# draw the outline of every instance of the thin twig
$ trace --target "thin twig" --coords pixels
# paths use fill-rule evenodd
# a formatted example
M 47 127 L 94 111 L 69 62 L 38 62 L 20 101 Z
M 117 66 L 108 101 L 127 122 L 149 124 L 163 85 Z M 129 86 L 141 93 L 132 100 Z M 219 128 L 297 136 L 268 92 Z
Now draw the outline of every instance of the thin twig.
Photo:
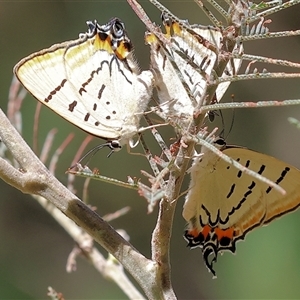
M 8 120 L 2 110 L 0 110 L 0 137 L 22 168 L 18 170 L 0 157 L 0 176 L 4 181 L 18 189 L 24 193 L 34 194 L 45 198 L 88 233 L 103 247 L 117 259 L 135 279 L 143 289 L 148 298 L 157 299 L 161 298 L 161 290 L 155 287 L 156 283 L 155 276 L 156 276 L 157 264 L 147 259 L 142 255 L 128 242 L 124 239 L 106 222 L 96 213 L 87 206 L 56 179 L 39 160 Z

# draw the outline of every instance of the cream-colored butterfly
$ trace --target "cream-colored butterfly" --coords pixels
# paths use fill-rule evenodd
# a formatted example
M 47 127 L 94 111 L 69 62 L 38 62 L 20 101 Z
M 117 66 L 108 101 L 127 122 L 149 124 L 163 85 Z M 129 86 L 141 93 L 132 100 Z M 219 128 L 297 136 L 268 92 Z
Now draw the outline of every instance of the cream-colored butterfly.
M 150 46 L 150 53 L 151 67 L 155 75 L 155 83 L 160 104 L 160 107 L 163 113 L 163 117 L 179 117 L 183 122 L 192 120 L 194 111 L 197 105 L 205 104 L 208 93 L 207 88 L 210 81 L 213 70 L 218 64 L 218 54 L 221 49 L 222 41 L 222 35 L 220 30 L 199 25 L 189 25 L 192 29 L 188 31 L 178 23 L 163 15 L 163 21 L 166 31 L 166 38 L 170 41 L 171 45 L 163 45 L 153 33 L 146 33 L 146 41 Z M 241 64 L 241 59 L 235 59 L 228 62 L 222 76 L 223 77 L 236 74 Z M 216 101 L 220 100 L 229 86 L 230 82 L 223 82 L 216 88 Z M 238 51 L 242 51 L 242 45 Z
M 218 138 L 214 143 L 223 153 L 237 161 L 244 166 L 273 181 L 285 190 L 287 194 L 283 195 L 266 184 L 239 170 L 232 165 L 226 162 L 216 154 L 202 146 L 201 154 L 196 157 L 191 168 L 191 180 L 183 211 L 183 216 L 188 223 L 184 236 L 190 248 L 201 247 L 203 258 L 208 269 L 215 276 L 213 265 L 217 260 L 218 253 L 227 250 L 234 253 L 236 249 L 236 242 L 244 239 L 245 235 L 257 227 L 268 224 L 273 220 L 300 207 L 300 171 L 294 167 L 270 156 L 236 146 L 227 146 L 222 138 Z
M 35 53 L 21 60 L 14 68 L 14 72 L 20 81 L 32 95 L 55 112 L 67 120 L 90 134 L 103 138 L 109 141 L 118 141 L 120 145 L 128 143 L 139 130 L 139 121 L 152 95 L 153 75 L 149 70 L 141 72 L 133 55 L 133 46 L 126 33 L 124 24 L 119 18 L 113 18 L 105 25 L 100 25 L 96 22 L 87 21 L 88 33 L 80 34 L 79 39 L 54 45 L 49 48 Z

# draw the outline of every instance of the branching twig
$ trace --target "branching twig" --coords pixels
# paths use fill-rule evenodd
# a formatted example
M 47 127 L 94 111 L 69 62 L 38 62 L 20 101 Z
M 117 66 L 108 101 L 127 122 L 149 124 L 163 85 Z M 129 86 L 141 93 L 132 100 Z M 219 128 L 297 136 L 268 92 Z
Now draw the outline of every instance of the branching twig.
M 117 259 L 138 282 L 145 292 L 148 298 L 155 299 L 161 298 L 161 289 L 157 286 L 156 275 L 157 265 L 142 255 L 128 242 L 124 239 L 107 223 L 96 213 L 87 206 L 56 179 L 39 160 L 8 120 L 2 110 L 0 110 L 0 137 L 20 165 L 19 169 L 15 168 L 2 158 L 0 158 L 0 177 L 7 183 L 25 193 L 37 195 L 46 199 L 89 234 L 103 247 Z M 79 228 L 73 227 L 71 231 L 75 231 L 72 235 L 82 235 Z

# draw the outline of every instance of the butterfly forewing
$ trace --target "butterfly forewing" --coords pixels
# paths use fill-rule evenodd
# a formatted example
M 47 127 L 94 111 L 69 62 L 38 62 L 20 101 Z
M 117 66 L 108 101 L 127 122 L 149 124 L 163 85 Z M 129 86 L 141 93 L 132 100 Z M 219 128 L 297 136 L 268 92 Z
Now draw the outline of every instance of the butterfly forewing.
M 75 85 L 71 83 L 66 73 L 64 55 L 66 50 L 65 45 L 61 45 L 55 45 L 45 51 L 34 54 L 23 60 L 15 67 L 15 71 L 18 78 L 35 97 L 44 104 L 72 123 L 79 126 L 81 123 L 81 128 L 89 132 L 95 130 L 92 122 L 97 122 L 90 117 L 88 121 L 83 121 L 88 112 L 85 107 L 83 101 L 77 101 L 81 98 L 78 94 Z M 76 105 L 72 104 L 75 100 Z
M 139 121 L 150 99 L 152 91 L 152 74 L 149 70 L 141 73 L 136 62 L 133 57 L 131 43 L 125 31 L 123 23 L 115 17 L 107 25 L 101 26 L 96 22 L 88 22 L 89 32 L 80 35 L 79 39 L 55 45 L 45 50 L 33 54 L 19 62 L 14 69 L 16 75 L 26 88 L 40 101 L 70 122 L 93 135 L 107 139 L 119 139 L 121 144 L 126 143 L 138 131 Z M 118 33 L 113 31 L 119 29 Z

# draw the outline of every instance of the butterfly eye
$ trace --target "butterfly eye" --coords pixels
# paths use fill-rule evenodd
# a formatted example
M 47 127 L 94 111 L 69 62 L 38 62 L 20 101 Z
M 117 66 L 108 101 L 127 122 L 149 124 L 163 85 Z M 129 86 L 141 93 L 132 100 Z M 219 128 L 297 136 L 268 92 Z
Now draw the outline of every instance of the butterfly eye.
M 118 151 L 122 148 L 119 142 L 119 141 L 114 140 L 110 142 L 110 146 L 112 150 L 117 151 Z
M 226 143 L 224 139 L 220 137 L 217 137 L 215 141 L 214 142 L 215 145 L 219 147 L 217 148 L 221 148 L 227 145 L 226 144 Z
M 123 36 L 124 34 L 124 29 L 125 29 L 124 25 L 121 21 L 117 20 L 116 20 L 112 27 L 112 32 L 115 38 L 119 38 Z

